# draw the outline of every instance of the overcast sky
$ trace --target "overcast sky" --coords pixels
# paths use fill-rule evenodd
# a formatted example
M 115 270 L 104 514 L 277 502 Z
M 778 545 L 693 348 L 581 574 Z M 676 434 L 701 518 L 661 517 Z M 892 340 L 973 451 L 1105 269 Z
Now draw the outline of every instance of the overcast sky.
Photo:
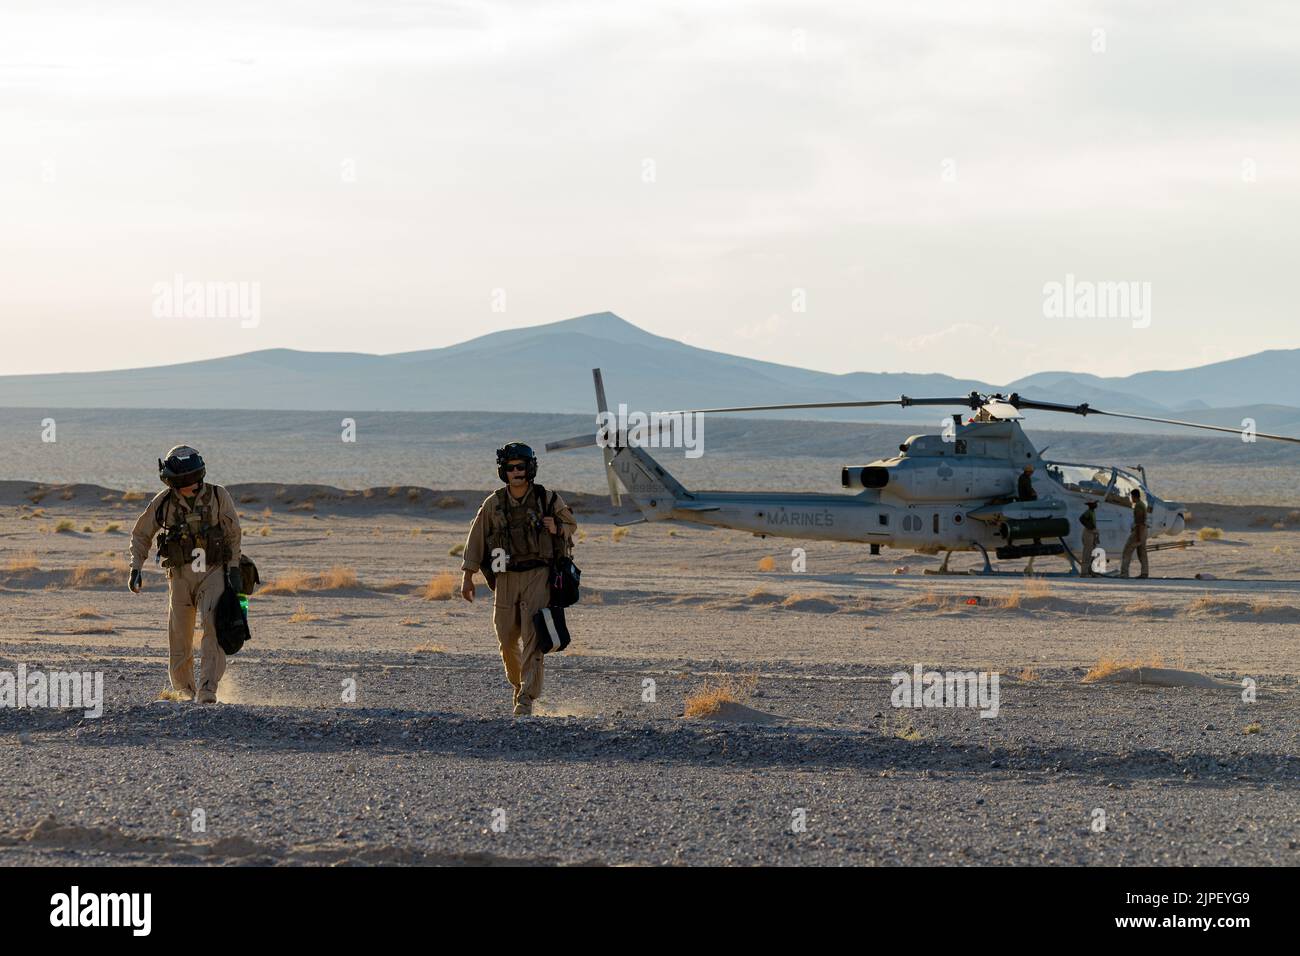
M 936 371 L 1000 382 L 1047 368 L 1111 374 L 1188 366 L 1300 343 L 1293 279 L 1300 251 L 1300 6 L 1293 3 L 811 2 L 339 2 L 4 2 L 0 19 L 0 374 L 136 367 L 277 347 L 386 353 L 447 345 L 490 331 L 609 309 L 647 330 L 709 348 L 829 371 Z M 1044 284 L 1080 280 L 1150 282 L 1150 321 L 1045 317 Z M 256 328 L 228 318 L 156 318 L 154 284 L 188 280 L 257 283 L 261 306 Z

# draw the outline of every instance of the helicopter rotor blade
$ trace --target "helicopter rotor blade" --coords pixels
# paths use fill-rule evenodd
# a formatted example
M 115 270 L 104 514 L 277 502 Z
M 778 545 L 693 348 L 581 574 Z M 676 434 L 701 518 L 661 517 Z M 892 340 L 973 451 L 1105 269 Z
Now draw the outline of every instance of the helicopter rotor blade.
M 1014 393 L 1007 401 L 1019 409 L 1028 409 L 1070 413 L 1085 416 L 1091 414 L 1208 430 L 1231 434 L 1242 434 L 1243 429 L 1119 412 L 1112 412 L 1094 408 L 1086 403 L 1074 406 L 1059 403 L 1043 402 L 1024 398 Z M 1254 432 L 1256 437 L 1300 444 L 1300 438 L 1259 432 Z
M 661 413 L 665 415 L 675 415 L 764 411 L 838 408 L 865 408 L 896 405 L 902 407 L 918 405 L 966 406 L 976 410 L 983 401 L 973 394 L 956 398 L 910 398 L 906 396 L 890 400 L 799 403 L 726 407 L 681 410 Z

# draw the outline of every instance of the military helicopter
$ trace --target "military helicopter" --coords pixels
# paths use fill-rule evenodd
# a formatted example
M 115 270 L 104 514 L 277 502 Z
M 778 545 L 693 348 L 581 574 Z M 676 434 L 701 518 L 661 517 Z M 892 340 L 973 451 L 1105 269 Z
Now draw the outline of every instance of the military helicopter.
M 969 409 L 973 414 L 964 423 L 958 415 L 946 421 L 943 434 L 911 436 L 893 457 L 841 468 L 842 485 L 858 494 L 690 492 L 645 451 L 648 429 L 613 430 L 600 369 L 594 369 L 598 431 L 546 444 L 547 452 L 602 446 L 612 503 L 620 505 L 620 483 L 643 514 L 636 522 L 676 520 L 773 536 L 865 543 L 876 556 L 883 547 L 946 555 L 937 573 L 946 573 L 952 552 L 980 551 L 985 561 L 981 573 L 995 573 L 988 552 L 1000 560 L 1030 559 L 1024 573 L 1031 573 L 1034 557 L 1062 556 L 1077 575 L 1082 529 L 1076 519 L 1090 501 L 1097 501 L 1096 522 L 1104 554 L 1119 555 L 1132 527 L 1131 491 L 1139 491 L 1148 508 L 1149 538 L 1179 536 L 1184 530 L 1188 511 L 1183 505 L 1162 499 L 1149 490 L 1145 469 L 1044 460 L 1021 428 L 1022 410 L 1105 416 L 1239 434 L 1236 429 L 1028 399 L 1015 393 L 845 402 L 757 405 L 662 412 L 649 417 L 661 429 L 689 415 L 830 408 L 938 406 Z M 1033 465 L 1033 500 L 1017 500 L 1017 482 L 1026 465 Z M 1148 544 L 1148 551 L 1191 545 L 1191 541 Z M 1300 443 L 1300 439 L 1256 432 L 1258 438 Z

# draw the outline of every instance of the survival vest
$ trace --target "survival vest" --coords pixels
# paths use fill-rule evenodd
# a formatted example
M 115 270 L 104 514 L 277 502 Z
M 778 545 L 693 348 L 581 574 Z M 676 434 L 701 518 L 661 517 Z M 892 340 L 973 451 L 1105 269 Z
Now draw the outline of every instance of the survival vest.
M 522 501 L 514 502 L 507 488 L 498 489 L 492 497 L 493 504 L 487 515 L 486 543 L 487 551 L 483 563 L 488 565 L 499 548 L 508 556 L 507 571 L 522 571 L 547 565 L 562 552 L 542 522 L 543 516 L 553 516 L 554 495 L 549 495 L 543 486 L 534 483 Z
M 215 568 L 229 560 L 230 553 L 219 520 L 220 502 L 214 486 L 205 483 L 195 497 L 191 508 L 185 512 L 174 499 L 179 494 L 174 491 L 165 497 L 155 512 L 155 520 L 161 527 L 157 537 L 157 550 L 162 567 L 169 569 L 185 566 L 193 562 L 195 549 L 203 549 L 206 567 Z

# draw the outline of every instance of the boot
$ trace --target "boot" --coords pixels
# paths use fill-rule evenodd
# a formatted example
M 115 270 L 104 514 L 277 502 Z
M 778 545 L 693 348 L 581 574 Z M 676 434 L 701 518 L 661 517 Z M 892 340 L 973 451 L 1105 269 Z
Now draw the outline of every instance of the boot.
M 198 692 L 194 700 L 200 704 L 213 704 L 217 703 L 216 693 L 210 690 L 203 689 Z

